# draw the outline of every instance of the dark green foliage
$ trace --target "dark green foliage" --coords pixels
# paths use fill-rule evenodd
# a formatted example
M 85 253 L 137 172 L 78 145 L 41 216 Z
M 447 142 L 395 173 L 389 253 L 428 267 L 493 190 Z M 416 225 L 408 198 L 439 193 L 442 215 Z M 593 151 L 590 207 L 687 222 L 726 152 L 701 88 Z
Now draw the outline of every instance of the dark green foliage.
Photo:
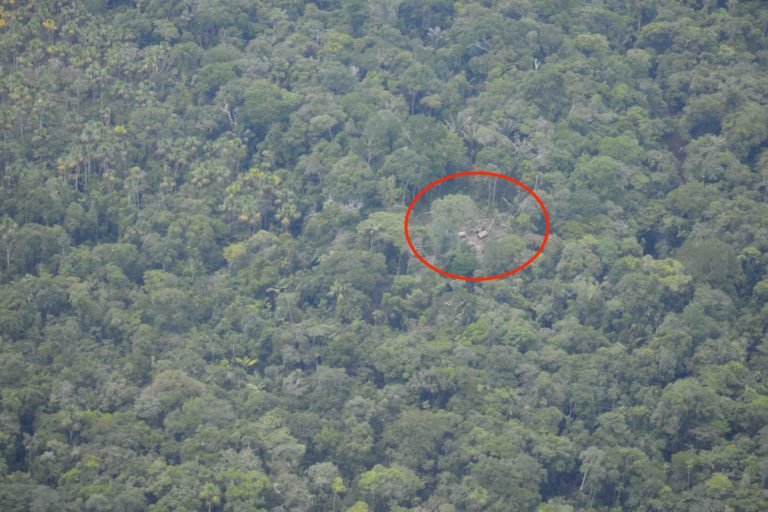
M 764 511 L 768 476 L 768 206 L 768 9 L 758 0 L 623 1 L 269 0 L 10 2 L 0 5 L 0 508 L 4 511 L 233 512 L 237 511 L 378 512 L 392 511 L 649 512 L 701 510 Z M 534 188 L 549 208 L 553 228 L 547 249 L 530 268 L 505 280 L 477 283 L 448 280 L 423 267 L 404 242 L 402 215 L 417 191 L 446 174 L 476 167 L 515 176 Z M 474 183 L 464 188 L 454 180 L 432 190 L 411 233 L 427 258 L 454 274 L 479 276 L 504 272 L 522 264 L 539 243 L 544 224 L 535 202 Z M 497 232 L 487 237 L 461 231 L 489 227 L 493 216 Z

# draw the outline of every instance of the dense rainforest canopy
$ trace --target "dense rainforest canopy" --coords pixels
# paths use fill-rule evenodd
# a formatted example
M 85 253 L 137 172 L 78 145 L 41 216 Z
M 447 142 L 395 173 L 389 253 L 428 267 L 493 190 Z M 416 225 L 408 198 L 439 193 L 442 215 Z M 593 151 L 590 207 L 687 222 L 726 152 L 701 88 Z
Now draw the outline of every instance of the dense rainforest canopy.
M 768 5 L 758 0 L 315 0 L 1 0 L 0 9 L 0 506 L 3 511 L 227 512 L 232 511 L 500 511 L 765 511 L 768 492 Z M 473 168 L 505 173 L 533 186 L 552 214 L 552 235 L 544 253 L 530 268 L 504 280 L 470 284 L 441 277 L 414 260 L 404 241 L 401 220 L 417 190 L 443 175 Z M 496 254 L 515 252 L 520 240 L 512 237 Z M 456 260 L 469 273 L 475 264 L 468 258 Z

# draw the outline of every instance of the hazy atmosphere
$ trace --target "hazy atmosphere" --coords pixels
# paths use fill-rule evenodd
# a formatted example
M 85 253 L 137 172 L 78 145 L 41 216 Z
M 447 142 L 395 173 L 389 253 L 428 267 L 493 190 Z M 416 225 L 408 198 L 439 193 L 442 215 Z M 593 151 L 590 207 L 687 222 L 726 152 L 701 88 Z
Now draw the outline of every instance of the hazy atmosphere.
M 731 0 L 0 0 L 0 509 L 4 512 L 766 512 L 768 491 L 768 1 Z M 470 170 L 486 170 L 524 182 L 546 206 L 552 228 L 542 254 L 515 275 L 480 283 L 447 277 L 422 264 L 405 241 L 404 216 L 417 194 L 439 178 Z M 409 229 L 419 253 L 444 270 L 465 277 L 497 275 L 519 266 L 535 253 L 545 233 L 544 213 L 532 196 L 505 179 L 475 177 L 443 183 L 419 201 Z

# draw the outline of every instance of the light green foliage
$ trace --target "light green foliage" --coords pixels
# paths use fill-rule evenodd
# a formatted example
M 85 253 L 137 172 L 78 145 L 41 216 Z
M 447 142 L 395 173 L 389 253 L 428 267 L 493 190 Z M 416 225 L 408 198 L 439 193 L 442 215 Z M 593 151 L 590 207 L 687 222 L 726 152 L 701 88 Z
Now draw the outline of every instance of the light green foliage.
M 355 155 L 350 155 L 338 161 L 325 178 L 323 190 L 328 199 L 344 204 L 358 204 L 358 208 L 371 205 L 375 200 L 375 184 L 371 170 L 363 160 Z
M 356 229 L 358 235 L 365 245 L 366 241 L 369 248 L 374 249 L 383 250 L 390 246 L 401 247 L 403 238 L 402 233 L 403 229 L 402 220 L 402 215 L 397 213 L 381 212 L 374 212 L 364 221 L 359 224 Z
M 718 472 L 713 474 L 713 475 L 706 483 L 706 492 L 711 496 L 718 498 L 728 495 L 733 490 L 733 484 L 730 480 L 727 475 Z
M 768 473 L 768 339 L 768 67 L 768 10 L 762 1 L 448 0 L 266 0 L 26 2 L 7 0 L 0 7 L 0 510 L 9 511 L 227 512 L 231 511 L 392 512 L 763 511 Z M 552 220 L 549 244 L 533 266 L 503 281 L 468 283 L 444 278 L 424 268 L 405 245 L 402 215 L 417 192 L 439 177 L 474 167 L 518 177 L 543 198 Z M 521 264 L 537 247 L 544 226 L 536 203 L 471 180 L 442 183 L 419 202 L 409 229 L 427 257 L 446 270 L 467 276 L 503 272 Z M 489 236 L 457 236 L 472 227 L 489 227 Z
M 768 138 L 768 109 L 765 104 L 759 105 L 748 101 L 738 110 L 729 115 L 726 119 L 723 126 L 727 141 L 735 154 L 743 161 L 754 158 L 754 152 L 760 148 Z
M 513 269 L 525 262 L 529 251 L 526 250 L 525 242 L 518 236 L 511 234 L 500 239 L 490 241 L 485 244 L 483 258 L 484 267 L 487 271 L 487 275 L 499 274 Z
M 408 470 L 395 467 L 385 467 L 380 465 L 376 465 L 369 471 L 362 474 L 359 481 L 359 486 L 362 492 L 370 495 L 375 499 L 382 499 L 391 504 L 402 503 L 407 501 L 421 486 L 418 478 L 415 473 Z
M 458 232 L 468 230 L 473 227 L 473 223 L 478 217 L 478 209 L 474 201 L 469 196 L 461 194 L 452 194 L 435 200 L 430 206 L 429 216 L 430 214 L 429 232 L 432 249 L 438 253 L 444 253 L 458 246 L 459 242 Z
M 578 161 L 573 172 L 573 180 L 576 186 L 593 192 L 604 200 L 620 200 L 623 192 L 627 186 L 630 174 L 630 170 L 619 161 L 609 156 L 600 156 L 588 159 L 583 158 Z
M 264 496 L 271 487 L 271 482 L 267 477 L 258 471 L 249 471 L 244 473 L 226 472 L 220 475 L 227 482 L 224 496 L 227 503 L 224 510 L 233 512 L 248 507 L 260 506 L 265 504 Z
M 645 158 L 645 152 L 640 146 L 637 140 L 632 137 L 624 135 L 617 137 L 611 137 L 602 139 L 599 144 L 599 154 L 630 164 L 640 164 Z

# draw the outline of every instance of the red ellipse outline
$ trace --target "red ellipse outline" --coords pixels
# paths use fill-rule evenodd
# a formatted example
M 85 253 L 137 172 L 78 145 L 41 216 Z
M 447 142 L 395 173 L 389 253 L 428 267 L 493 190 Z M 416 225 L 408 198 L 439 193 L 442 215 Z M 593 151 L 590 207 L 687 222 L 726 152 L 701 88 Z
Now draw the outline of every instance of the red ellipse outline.
M 530 187 L 513 177 L 482 170 L 470 170 L 445 176 L 429 184 L 420 191 L 411 202 L 406 212 L 404 220 L 404 232 L 407 243 L 413 254 L 426 266 L 432 270 L 446 277 L 461 280 L 474 282 L 489 281 L 508 277 L 524 269 L 533 263 L 543 251 L 547 243 L 550 233 L 550 221 L 548 212 L 542 200 Z M 426 192 L 443 182 L 460 177 L 477 175 L 489 176 L 509 181 L 523 189 L 535 199 L 544 215 L 545 223 L 545 232 L 541 243 L 538 249 L 526 262 L 510 271 L 500 274 L 489 276 L 475 277 L 452 274 L 437 267 L 428 262 L 415 248 L 410 237 L 408 226 L 410 216 L 415 205 Z

